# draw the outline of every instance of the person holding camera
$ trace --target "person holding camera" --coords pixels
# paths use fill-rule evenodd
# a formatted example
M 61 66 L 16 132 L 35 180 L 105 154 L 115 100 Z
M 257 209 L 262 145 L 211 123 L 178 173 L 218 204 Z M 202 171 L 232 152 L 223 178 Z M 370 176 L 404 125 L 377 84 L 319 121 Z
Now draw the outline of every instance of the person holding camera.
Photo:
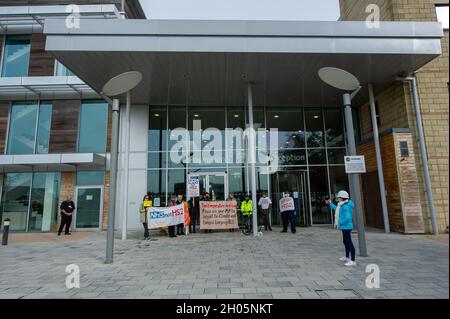
M 345 191 L 339 191 L 337 195 L 338 201 L 337 205 L 331 202 L 329 198 L 324 201 L 329 207 L 335 211 L 335 227 L 342 231 L 344 247 L 345 247 L 345 257 L 341 257 L 340 260 L 346 262 L 344 266 L 356 266 L 355 255 L 355 248 L 352 241 L 351 236 L 351 232 L 353 228 L 353 215 L 354 205 L 353 201 L 349 198 L 349 194 Z

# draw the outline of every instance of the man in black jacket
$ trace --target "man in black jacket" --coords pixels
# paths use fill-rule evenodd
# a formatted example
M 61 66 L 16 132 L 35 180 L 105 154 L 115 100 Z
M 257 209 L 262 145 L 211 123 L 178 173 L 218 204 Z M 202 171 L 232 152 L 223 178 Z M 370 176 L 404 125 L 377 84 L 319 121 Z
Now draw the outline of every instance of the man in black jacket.
M 60 208 L 61 212 L 61 223 L 58 232 L 58 236 L 60 236 L 62 231 L 65 225 L 65 235 L 72 235 L 69 231 L 72 220 L 72 216 L 75 209 L 75 205 L 70 195 L 69 194 L 66 198 L 61 204 Z

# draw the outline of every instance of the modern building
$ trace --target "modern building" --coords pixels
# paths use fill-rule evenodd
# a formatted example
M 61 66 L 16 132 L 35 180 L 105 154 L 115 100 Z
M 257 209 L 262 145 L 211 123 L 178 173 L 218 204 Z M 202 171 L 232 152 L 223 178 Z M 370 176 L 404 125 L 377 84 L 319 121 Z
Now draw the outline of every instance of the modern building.
M 344 163 L 347 143 L 341 92 L 320 81 L 318 71 L 323 67 L 339 67 L 354 74 L 363 86 L 353 100 L 353 119 L 359 154 L 366 156 L 367 173 L 361 175 L 363 206 L 366 226 L 384 228 L 372 121 L 369 110 L 369 87 L 373 87 L 390 230 L 407 233 L 431 232 L 431 211 L 427 194 L 417 125 L 423 125 L 435 212 L 440 232 L 448 227 L 448 32 L 437 20 L 442 6 L 423 0 L 416 6 L 405 0 L 378 1 L 382 22 L 374 29 L 366 23 L 368 1 L 341 1 L 342 22 L 146 20 L 138 1 L 125 1 L 125 8 L 117 1 L 78 1 L 80 20 L 66 12 L 68 1 L 51 2 L 47 1 L 8 1 L 0 7 L 0 39 L 2 43 L 0 90 L 0 170 L 2 179 L 0 217 L 12 219 L 12 229 L 20 231 L 50 231 L 57 223 L 57 205 L 68 194 L 73 194 L 77 204 L 74 225 L 75 229 L 106 229 L 108 219 L 111 110 L 99 94 L 104 84 L 115 75 L 132 70 L 142 72 L 143 80 L 131 93 L 131 108 L 126 111 L 126 97 L 121 95 L 121 116 L 116 228 L 140 228 L 138 208 L 144 194 L 150 194 L 156 205 L 164 206 L 171 194 L 186 193 L 187 180 L 194 177 L 200 180 L 201 190 L 210 192 L 215 200 L 225 199 L 232 191 L 238 198 L 252 191 L 246 128 L 252 124 L 257 130 L 256 193 L 267 192 L 276 203 L 285 191 L 293 192 L 298 212 L 298 223 L 305 226 L 331 224 L 332 216 L 322 199 L 350 186 Z M 423 124 L 417 123 L 409 84 L 397 77 L 417 76 Z M 275 208 L 272 217 L 274 224 L 279 221 L 279 211 Z

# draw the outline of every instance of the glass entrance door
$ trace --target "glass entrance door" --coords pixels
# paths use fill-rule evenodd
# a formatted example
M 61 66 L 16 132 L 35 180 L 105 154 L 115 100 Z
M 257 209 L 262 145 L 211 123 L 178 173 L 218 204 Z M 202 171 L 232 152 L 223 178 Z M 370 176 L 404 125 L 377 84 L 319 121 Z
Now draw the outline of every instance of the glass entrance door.
M 227 177 L 226 173 L 204 173 L 200 174 L 196 173 L 191 173 L 188 178 L 198 178 L 200 186 L 200 195 L 202 196 L 205 192 L 209 193 L 212 200 L 225 200 L 228 196 L 228 192 Z
M 80 229 L 100 229 L 100 224 L 102 208 L 102 198 L 103 188 L 94 186 L 95 187 L 78 187 L 77 190 L 76 203 L 75 224 L 75 228 Z
M 301 171 L 293 170 L 291 171 L 280 171 L 271 175 L 272 194 L 271 194 L 273 205 L 272 219 L 275 224 L 281 224 L 281 214 L 279 210 L 279 201 L 283 196 L 283 192 L 289 192 L 294 200 L 296 212 L 296 221 L 298 226 L 306 226 L 310 224 L 308 199 L 308 188 L 307 171 Z

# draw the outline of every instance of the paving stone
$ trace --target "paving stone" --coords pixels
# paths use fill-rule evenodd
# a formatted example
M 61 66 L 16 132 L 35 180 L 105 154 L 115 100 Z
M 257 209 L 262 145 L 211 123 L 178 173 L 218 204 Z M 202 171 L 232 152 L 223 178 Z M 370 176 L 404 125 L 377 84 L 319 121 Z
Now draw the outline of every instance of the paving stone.
M 0 274 L 0 298 L 138 298 L 159 299 L 163 298 L 194 299 L 204 298 L 243 299 L 249 296 L 267 298 L 418 298 L 448 299 L 449 275 L 449 256 L 448 245 L 421 237 L 387 234 L 367 230 L 366 235 L 370 256 L 358 259 L 358 267 L 347 268 L 337 259 L 344 253 L 339 232 L 328 228 L 310 227 L 301 230 L 301 234 L 290 238 L 277 232 L 268 233 L 257 240 L 239 233 L 217 232 L 211 234 L 199 233 L 183 238 L 172 239 L 161 237 L 150 245 L 140 240 L 141 232 L 129 232 L 129 240 L 115 242 L 115 263 L 106 265 L 104 261 L 105 233 L 100 233 L 75 241 L 15 244 L 0 248 L 1 269 Z M 65 284 L 65 268 L 70 262 L 81 266 L 80 289 L 66 289 Z M 381 270 L 381 289 L 368 289 L 365 285 L 367 274 L 364 267 L 369 264 L 378 264 Z

